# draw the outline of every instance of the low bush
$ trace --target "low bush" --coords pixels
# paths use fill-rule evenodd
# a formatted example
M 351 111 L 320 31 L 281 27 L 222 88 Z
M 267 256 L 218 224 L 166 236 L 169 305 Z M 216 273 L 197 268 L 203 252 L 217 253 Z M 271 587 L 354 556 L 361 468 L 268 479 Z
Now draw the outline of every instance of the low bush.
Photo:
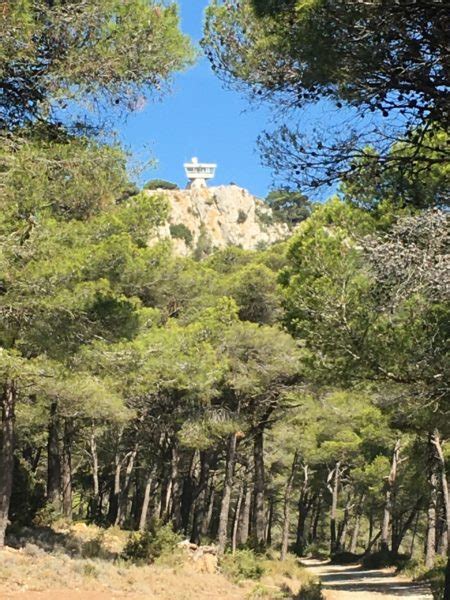
M 136 563 L 151 563 L 160 557 L 165 554 L 173 553 L 177 545 L 181 540 L 180 536 L 174 532 L 171 524 L 162 525 L 158 522 L 154 522 L 150 526 L 148 530 L 141 532 L 135 532 L 131 533 L 123 552 L 123 558 Z
M 325 559 L 329 557 L 329 549 L 328 545 L 321 544 L 317 543 L 311 543 L 306 546 L 301 556 L 309 556 L 313 558 L 321 559 Z
M 398 564 L 400 557 L 387 550 L 381 550 L 364 556 L 361 562 L 364 567 L 368 569 L 376 569 L 383 568 L 391 566 L 395 566 Z
M 192 233 L 188 227 L 182 223 L 177 224 L 171 224 L 169 228 L 170 229 L 170 233 L 173 238 L 185 240 L 184 241 L 189 248 L 193 241 L 193 237 Z
M 144 186 L 144 190 L 155 190 L 159 189 L 170 190 L 178 190 L 179 186 L 172 182 L 160 179 L 154 179 L 147 182 Z
M 442 556 L 437 556 L 433 569 L 428 569 L 422 560 L 413 559 L 406 561 L 401 565 L 397 571 L 417 581 L 427 582 L 430 586 L 434 600 L 444 600 L 444 591 L 445 573 L 447 558 Z
M 362 556 L 351 552 L 343 551 L 334 553 L 331 557 L 331 564 L 338 564 L 342 565 L 351 564 L 356 564 L 361 560 Z
M 321 584 L 318 582 L 312 581 L 305 584 L 303 584 L 298 594 L 293 600 L 323 600 L 323 595 L 321 589 Z
M 230 553 L 223 556 L 220 562 L 220 566 L 224 574 L 233 581 L 236 582 L 248 579 L 260 579 L 264 573 L 265 570 L 260 558 L 251 550 L 246 549 L 236 550 L 234 554 Z

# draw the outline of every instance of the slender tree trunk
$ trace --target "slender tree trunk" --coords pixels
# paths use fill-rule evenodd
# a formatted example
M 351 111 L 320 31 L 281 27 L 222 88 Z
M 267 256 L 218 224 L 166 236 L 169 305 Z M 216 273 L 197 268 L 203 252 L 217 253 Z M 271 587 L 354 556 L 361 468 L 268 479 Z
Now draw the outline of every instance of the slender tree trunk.
M 219 554 L 223 554 L 226 546 L 230 505 L 232 486 L 233 482 L 236 453 L 237 437 L 235 433 L 234 433 L 229 436 L 227 452 L 227 457 L 224 484 L 219 521 L 218 536 L 218 550 Z
M 265 544 L 265 514 L 264 503 L 265 485 L 264 462 L 263 437 L 264 435 L 264 426 L 260 425 L 255 431 L 254 440 L 254 464 L 255 474 L 254 497 L 254 534 L 256 547 L 262 549 Z
M 322 507 L 323 497 L 320 491 L 317 499 L 317 503 L 314 515 L 312 519 L 311 527 L 311 531 L 310 542 L 312 543 L 316 541 L 318 537 L 318 528 L 320 520 Z
M 389 533 L 392 516 L 392 507 L 393 509 L 392 501 L 393 489 L 396 482 L 399 457 L 401 445 L 401 440 L 398 439 L 395 445 L 392 460 L 390 473 L 386 483 L 385 496 L 385 500 L 383 518 L 381 530 L 381 550 L 384 552 L 389 552 Z
M 204 518 L 201 525 L 200 531 L 200 535 L 203 537 L 207 536 L 210 531 L 216 495 L 214 480 L 214 476 L 211 481 L 209 496 L 208 507 L 205 513 Z
M 212 456 L 209 450 L 200 451 L 200 472 L 198 485 L 194 495 L 194 511 L 192 528 L 191 541 L 193 543 L 200 544 L 201 540 L 201 530 L 203 521 L 207 510 L 208 494 L 208 481 Z
M 189 462 L 189 471 L 183 479 L 182 492 L 180 502 L 181 524 L 181 528 L 185 535 L 187 535 L 192 513 L 193 515 L 193 505 L 195 497 L 195 487 L 194 480 L 197 461 L 197 451 L 192 451 L 190 457 L 188 454 Z
M 294 456 L 289 476 L 284 490 L 283 507 L 283 522 L 281 538 L 281 543 L 280 560 L 285 560 L 287 554 L 289 543 L 290 515 L 290 506 L 292 489 L 298 461 L 298 453 L 296 452 Z
M 128 513 L 128 506 L 131 478 L 138 450 L 138 444 L 136 443 L 133 448 L 133 450 L 128 453 L 124 479 L 122 488 L 119 494 L 119 505 L 115 523 L 117 525 L 123 525 L 127 519 Z M 120 489 L 120 482 L 119 487 Z
M 306 520 L 307 520 L 309 510 L 311 509 L 312 504 L 309 498 L 309 467 L 306 463 L 302 466 L 303 472 L 303 481 L 298 502 L 298 513 L 296 537 L 295 549 L 297 556 L 302 556 L 303 554 L 306 542 L 305 537 Z
M 342 521 L 339 526 L 338 531 L 339 531 L 337 543 L 337 551 L 341 551 L 345 549 L 345 542 L 347 534 L 348 523 L 350 514 L 350 496 L 349 496 L 346 503 L 344 510 L 344 516 Z
M 148 512 L 150 501 L 150 496 L 153 478 L 152 479 L 153 473 L 151 472 L 147 477 L 142 505 L 139 522 L 139 531 L 143 531 L 146 527 L 147 522 Z
M 16 390 L 14 381 L 10 380 L 5 383 L 1 399 L 2 422 L 0 454 L 0 549 L 4 547 L 6 528 L 7 527 L 11 496 L 14 464 L 14 436 L 15 414 Z
M 52 402 L 50 409 L 50 416 L 48 428 L 47 458 L 47 502 L 53 505 L 56 510 L 60 510 L 61 469 L 60 445 L 59 440 L 59 426 L 58 407 L 57 402 Z
M 238 527 L 240 518 L 241 508 L 244 495 L 244 488 L 243 483 L 239 489 L 239 494 L 235 510 L 233 523 L 232 534 L 232 551 L 233 555 L 236 552 Z
M 437 429 L 433 432 L 432 441 L 436 451 L 436 457 L 438 461 L 443 505 L 444 513 L 444 521 L 443 540 L 441 544 L 443 548 L 443 552 L 448 552 L 450 548 L 450 498 L 449 491 L 446 468 L 446 463 L 439 431 Z
M 64 422 L 63 441 L 62 464 L 62 475 L 61 479 L 62 485 L 62 506 L 63 516 L 70 521 L 72 518 L 72 465 L 71 450 L 73 431 L 71 420 L 67 419 Z
M 99 464 L 94 425 L 92 425 L 91 436 L 90 434 L 89 442 L 91 462 L 93 493 L 91 504 L 91 519 L 95 522 L 99 516 L 100 498 L 99 473 Z
M 249 536 L 250 516 L 253 492 L 251 483 L 247 482 L 245 490 L 244 503 L 241 513 L 239 521 L 237 537 L 237 545 L 243 545 L 247 544 Z
M 109 502 L 108 520 L 110 524 L 117 524 L 118 517 L 119 513 L 119 500 L 121 488 L 121 477 L 122 461 L 118 451 L 117 451 L 115 456 L 114 469 L 114 475 L 111 490 Z
M 401 527 L 397 527 L 392 539 L 392 552 L 394 556 L 398 554 L 401 544 L 407 532 L 411 527 L 417 514 L 419 513 L 422 501 L 422 496 L 417 501 L 415 505 Z
M 269 499 L 269 504 L 267 516 L 266 520 L 265 543 L 269 548 L 272 543 L 272 529 L 274 517 L 275 509 L 275 501 L 272 495 Z
M 350 552 L 354 554 L 356 553 L 358 545 L 358 540 L 360 527 L 360 523 L 362 514 L 365 497 L 366 496 L 362 495 L 356 509 L 355 519 L 354 526 L 352 533 L 350 548 Z
M 332 497 L 332 501 L 330 515 L 330 553 L 332 554 L 336 551 L 337 547 L 337 513 L 338 501 L 340 478 L 340 461 L 335 463 L 335 467 L 331 474 L 332 484 L 328 487 L 331 491 Z
M 429 435 L 429 468 L 428 479 L 430 490 L 429 501 L 427 513 L 427 527 L 426 546 L 425 563 L 428 568 L 432 568 L 434 564 L 436 549 L 436 535 L 437 513 L 438 483 L 437 468 L 435 454 L 435 446 L 433 443 L 433 436 Z
M 181 492 L 179 466 L 179 454 L 177 446 L 174 444 L 171 450 L 171 497 L 169 514 L 170 514 L 175 530 L 179 531 L 181 527 Z

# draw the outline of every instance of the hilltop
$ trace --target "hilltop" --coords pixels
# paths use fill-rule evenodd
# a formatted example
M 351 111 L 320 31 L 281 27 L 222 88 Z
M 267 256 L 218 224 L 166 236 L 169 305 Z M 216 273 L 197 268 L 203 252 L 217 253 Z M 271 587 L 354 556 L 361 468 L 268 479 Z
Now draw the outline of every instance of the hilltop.
M 186 256 L 200 246 L 211 250 L 224 248 L 231 245 L 239 246 L 250 251 L 262 247 L 288 237 L 289 229 L 287 225 L 276 220 L 270 207 L 246 190 L 236 185 L 228 185 L 206 188 L 193 188 L 182 190 L 171 190 L 161 189 L 155 190 L 168 198 L 170 206 L 170 215 L 166 224 L 158 229 L 159 238 L 173 238 L 175 253 Z M 154 190 L 145 193 L 154 194 Z

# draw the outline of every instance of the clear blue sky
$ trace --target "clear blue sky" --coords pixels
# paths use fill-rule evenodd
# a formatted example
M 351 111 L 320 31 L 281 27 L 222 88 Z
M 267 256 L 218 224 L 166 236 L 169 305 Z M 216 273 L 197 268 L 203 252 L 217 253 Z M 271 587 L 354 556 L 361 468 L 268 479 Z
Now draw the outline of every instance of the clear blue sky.
M 195 67 L 175 78 L 172 93 L 156 103 L 150 102 L 143 111 L 132 114 L 120 127 L 119 134 L 125 145 L 139 158 L 150 154 L 158 161 L 155 169 L 148 170 L 140 176 L 141 181 L 156 178 L 168 179 L 184 186 L 186 182 L 182 166 L 184 162 L 194 156 L 206 162 L 217 162 L 218 168 L 214 184 L 226 184 L 232 181 L 248 189 L 256 195 L 265 196 L 271 184 L 271 173 L 261 166 L 256 147 L 256 138 L 268 123 L 270 117 L 268 109 L 250 107 L 248 102 L 236 92 L 225 90 L 210 69 L 207 59 L 201 58 Z M 181 0 L 182 29 L 196 41 L 201 38 L 204 7 L 208 4 L 208 0 Z
M 206 58 L 200 57 L 196 65 L 185 72 L 176 76 L 172 92 L 157 102 L 149 102 L 141 112 L 132 113 L 125 122 L 119 125 L 119 137 L 138 162 L 151 157 L 157 161 L 154 168 L 148 169 L 139 176 L 140 183 L 156 178 L 167 179 L 184 187 L 186 183 L 183 167 L 183 163 L 195 156 L 205 162 L 217 162 L 218 168 L 213 185 L 236 183 L 258 196 L 265 197 L 273 184 L 272 172 L 261 165 L 256 144 L 258 135 L 273 122 L 270 107 L 252 105 L 237 92 L 225 89 L 212 71 Z M 346 130 L 353 113 L 320 102 L 296 115 L 294 125 L 301 124 L 302 132 L 307 132 L 319 123 L 323 126 L 328 124 Z M 196 43 L 201 39 L 204 13 L 209 0 L 180 0 L 182 28 Z M 316 200 L 324 199 L 328 195 L 326 191 L 319 192 Z

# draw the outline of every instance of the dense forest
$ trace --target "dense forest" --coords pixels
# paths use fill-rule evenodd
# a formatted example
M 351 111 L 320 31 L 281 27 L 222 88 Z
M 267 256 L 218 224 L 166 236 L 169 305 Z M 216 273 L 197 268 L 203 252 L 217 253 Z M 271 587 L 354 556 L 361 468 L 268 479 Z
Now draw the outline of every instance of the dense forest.
M 113 124 L 102 119 L 105 107 L 120 114 L 133 109 L 143 93 L 162 94 L 174 73 L 192 63 L 196 52 L 179 30 L 177 9 L 158 2 L 103 0 L 4 2 L 0 61 L 3 87 L 0 163 L 0 363 L 2 423 L 0 454 L 0 547 L 16 527 L 48 525 L 61 518 L 143 532 L 167 525 L 196 544 L 216 543 L 220 554 L 245 547 L 259 553 L 273 546 L 280 554 L 357 557 L 385 566 L 408 556 L 444 573 L 450 533 L 448 470 L 450 429 L 448 375 L 449 272 L 448 253 L 448 99 L 444 102 L 445 55 L 442 51 L 442 2 L 388 3 L 383 2 L 269 1 L 214 2 L 207 13 L 203 47 L 218 75 L 254 99 L 277 103 L 290 111 L 320 99 L 352 107 L 363 121 L 365 112 L 389 113 L 388 147 L 375 146 L 383 125 L 377 124 L 370 147 L 360 137 L 306 146 L 300 133 L 281 128 L 262 137 L 264 161 L 291 182 L 291 191 L 272 192 L 267 201 L 292 229 L 288 240 L 254 252 L 234 247 L 183 258 L 175 255 L 168 240 L 158 241 L 155 230 L 168 216 L 167 200 L 156 192 L 138 190 L 129 178 L 124 150 L 104 137 Z M 317 188 L 337 179 L 336 193 L 320 202 L 308 202 L 298 185 Z M 391 112 L 405 110 L 393 134 Z M 450 597 L 450 574 L 447 566 L 446 597 Z

